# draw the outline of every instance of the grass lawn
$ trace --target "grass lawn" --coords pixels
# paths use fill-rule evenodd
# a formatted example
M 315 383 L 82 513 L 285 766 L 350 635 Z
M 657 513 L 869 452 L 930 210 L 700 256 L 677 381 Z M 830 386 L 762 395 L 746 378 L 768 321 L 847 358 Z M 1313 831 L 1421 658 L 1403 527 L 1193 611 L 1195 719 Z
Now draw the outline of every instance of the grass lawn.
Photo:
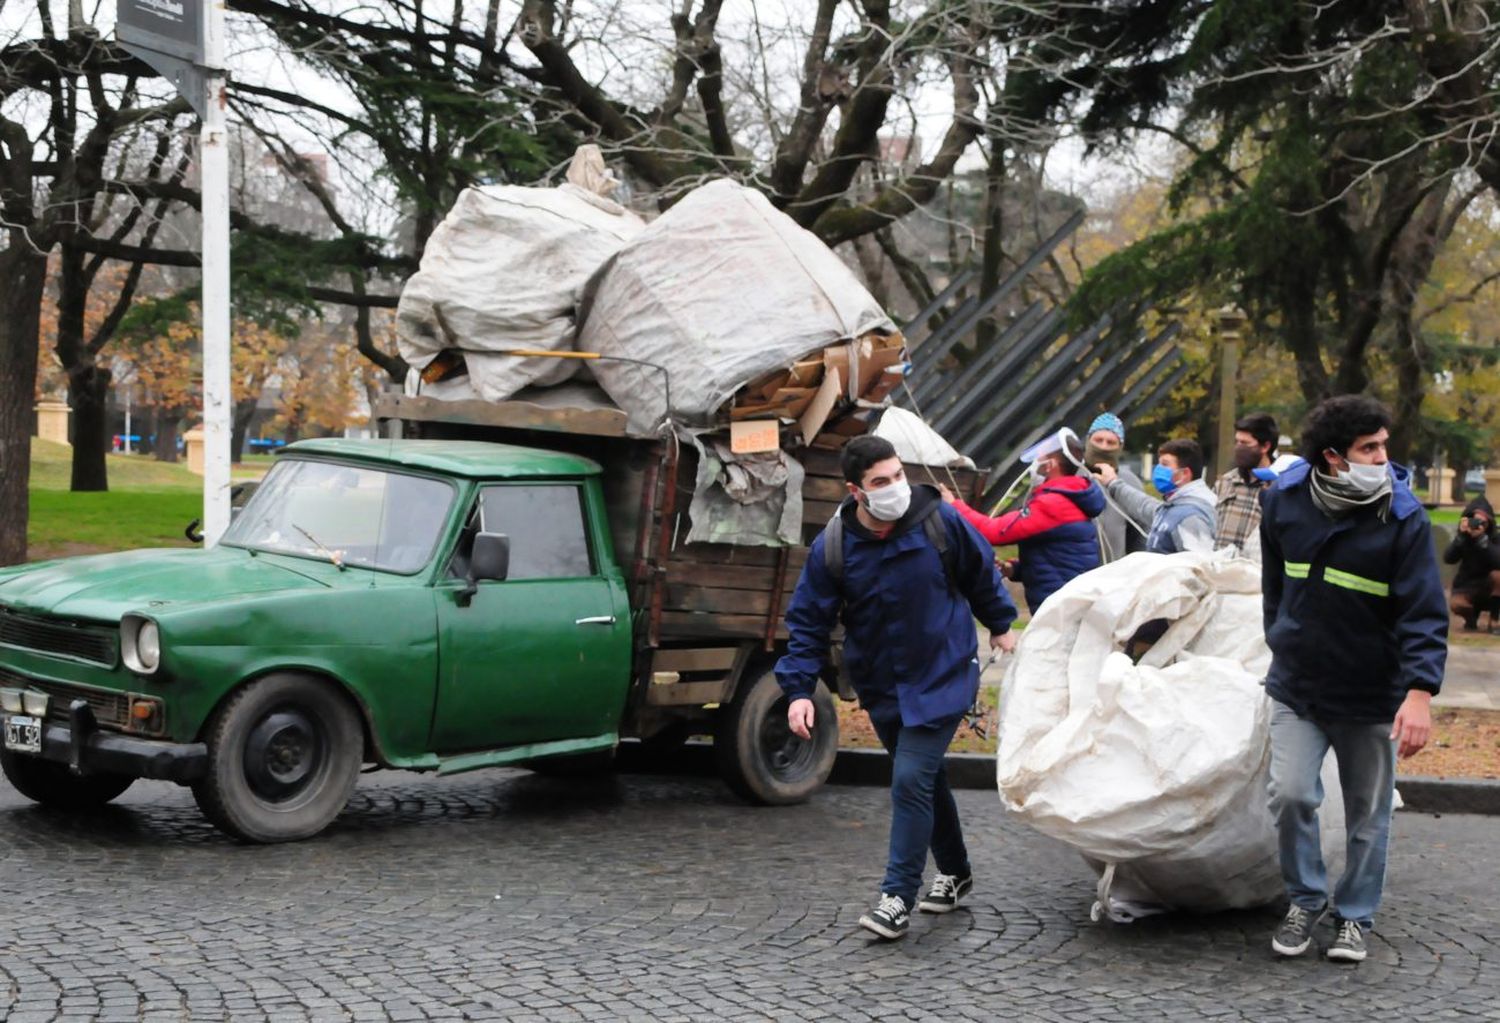
M 79 493 L 70 492 L 71 449 L 67 446 L 33 438 L 30 489 L 31 512 L 28 527 L 29 558 L 34 561 L 57 557 L 155 546 L 191 546 L 182 532 L 188 523 L 202 514 L 202 480 L 182 463 L 164 463 L 144 455 L 107 454 L 109 492 Z M 234 468 L 233 479 L 260 478 L 268 467 L 272 456 L 249 456 L 245 465 Z

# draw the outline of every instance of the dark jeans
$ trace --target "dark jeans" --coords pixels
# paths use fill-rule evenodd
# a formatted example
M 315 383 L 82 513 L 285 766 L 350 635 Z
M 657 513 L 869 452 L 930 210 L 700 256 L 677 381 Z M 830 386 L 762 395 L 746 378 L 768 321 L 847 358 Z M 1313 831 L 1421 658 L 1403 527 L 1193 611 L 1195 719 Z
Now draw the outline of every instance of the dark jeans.
M 914 907 L 930 847 L 938 872 L 963 877 L 971 872 L 956 804 L 948 784 L 942 761 L 961 721 L 961 716 L 950 721 L 926 726 L 903 726 L 900 721 L 872 721 L 875 731 L 892 758 L 892 813 L 888 865 L 881 892 L 901 897 L 908 907 Z

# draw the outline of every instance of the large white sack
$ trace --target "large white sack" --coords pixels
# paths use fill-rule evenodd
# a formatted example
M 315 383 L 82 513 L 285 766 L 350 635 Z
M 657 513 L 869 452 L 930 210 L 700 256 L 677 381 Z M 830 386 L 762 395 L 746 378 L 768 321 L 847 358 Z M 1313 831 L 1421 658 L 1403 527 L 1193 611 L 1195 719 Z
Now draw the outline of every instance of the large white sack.
M 1270 705 L 1261 683 L 1271 658 L 1263 637 L 1259 564 L 1224 554 L 1139 554 L 1079 576 L 1047 600 L 1027 628 L 1003 683 L 997 778 L 1003 803 L 1027 824 L 1078 849 L 1104 878 L 1099 891 L 1105 909 L 1120 919 L 1159 909 L 1217 910 L 1266 904 L 1283 895 L 1272 820 L 1266 806 Z M 1342 803 L 1331 765 L 1325 766 L 1324 849 L 1332 869 L 1341 847 Z M 1174 623 L 1137 665 L 1122 652 L 1127 641 L 1144 622 L 1164 618 Z
M 881 411 L 879 420 L 871 433 L 891 442 L 902 462 L 911 465 L 970 469 L 974 469 L 974 462 L 954 449 L 949 442 L 915 413 L 893 405 Z
M 561 350 L 574 348 L 576 304 L 588 279 L 621 246 L 644 229 L 644 222 L 621 206 L 571 183 L 555 188 L 489 186 L 466 189 L 428 241 L 418 272 L 404 285 L 398 309 L 398 345 L 403 358 L 420 370 L 443 348 L 490 350 L 519 348 Z M 471 354 L 466 359 L 474 391 L 483 399 L 501 402 L 528 384 L 553 385 L 570 377 L 579 365 L 575 360 L 529 359 Z
M 685 424 L 706 426 L 715 411 L 741 386 L 764 373 L 789 366 L 805 354 L 873 330 L 894 330 L 894 325 L 848 267 L 825 244 L 775 208 L 760 192 L 720 179 L 692 191 L 623 248 L 592 283 L 579 331 L 580 349 L 649 362 L 669 369 L 672 409 Z M 589 367 L 611 398 L 629 414 L 634 429 L 649 430 L 660 422 L 666 407 L 662 373 L 648 367 L 604 360 Z

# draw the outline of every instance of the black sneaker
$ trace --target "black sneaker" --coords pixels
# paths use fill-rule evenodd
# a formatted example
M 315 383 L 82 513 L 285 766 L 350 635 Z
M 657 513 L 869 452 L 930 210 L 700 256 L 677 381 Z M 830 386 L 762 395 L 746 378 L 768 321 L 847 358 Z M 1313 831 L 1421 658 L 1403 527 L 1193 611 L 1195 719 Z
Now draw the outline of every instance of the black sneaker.
M 918 905 L 920 911 L 939 914 L 951 912 L 972 889 L 972 875 L 948 875 L 939 873 L 935 876 L 927 895 L 922 898 Z
M 1326 953 L 1328 960 L 1347 962 L 1362 962 L 1367 956 L 1366 940 L 1363 929 L 1355 921 L 1339 919 L 1337 923 L 1337 937 Z
M 1326 912 L 1326 907 L 1315 912 L 1309 911 L 1293 904 L 1271 942 L 1273 951 L 1283 956 L 1297 956 L 1303 954 L 1311 944 L 1313 931 Z
M 882 893 L 876 908 L 861 917 L 858 923 L 863 927 L 886 939 L 895 940 L 904 936 L 909 926 L 909 910 L 904 900 L 898 896 Z

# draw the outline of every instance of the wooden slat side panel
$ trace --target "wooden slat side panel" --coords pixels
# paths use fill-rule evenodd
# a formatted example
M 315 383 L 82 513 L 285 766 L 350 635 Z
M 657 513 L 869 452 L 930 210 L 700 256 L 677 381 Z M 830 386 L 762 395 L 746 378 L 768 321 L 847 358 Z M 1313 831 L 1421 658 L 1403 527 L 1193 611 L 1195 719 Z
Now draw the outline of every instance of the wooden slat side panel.
M 652 671 L 659 672 L 729 671 L 733 668 L 739 655 L 739 647 L 710 647 L 706 648 L 663 649 L 653 652 Z
M 664 635 L 676 637 L 697 637 L 707 639 L 737 639 L 763 641 L 765 621 L 763 617 L 754 615 L 706 614 L 678 611 L 664 611 L 662 617 L 662 631 Z M 777 638 L 785 639 L 786 635 L 784 625 L 778 625 Z
M 722 702 L 728 693 L 729 680 L 694 682 L 649 685 L 645 691 L 647 704 L 654 706 L 698 706 Z
M 766 591 L 739 590 L 689 586 L 673 583 L 669 578 L 663 603 L 665 609 L 674 610 L 754 615 L 758 614 L 763 617 L 770 612 L 770 593 Z

